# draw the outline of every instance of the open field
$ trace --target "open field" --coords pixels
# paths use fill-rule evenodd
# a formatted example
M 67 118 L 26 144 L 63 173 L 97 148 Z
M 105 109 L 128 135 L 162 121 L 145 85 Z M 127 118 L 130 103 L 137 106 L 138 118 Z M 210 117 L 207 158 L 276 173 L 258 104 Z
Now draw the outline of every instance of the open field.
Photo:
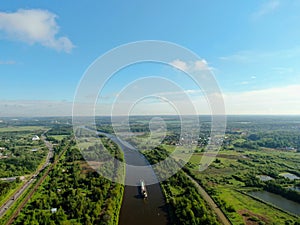
M 193 155 L 190 160 L 191 164 L 194 169 L 190 170 L 193 175 L 199 180 L 227 215 L 233 224 L 293 224 L 296 218 L 290 214 L 255 199 L 243 193 L 245 191 L 249 191 L 255 189 L 255 185 L 251 188 L 245 188 L 251 184 L 250 180 L 256 180 L 258 175 L 273 175 L 273 179 L 285 187 L 293 186 L 292 182 L 285 180 L 278 175 L 285 171 L 296 170 L 299 168 L 300 154 L 293 152 L 287 152 L 271 149 L 264 149 L 252 151 L 239 149 L 238 151 L 230 150 L 220 151 L 215 160 L 205 171 L 201 172 L 197 171 L 197 167 L 204 153 L 198 153 Z
M 48 137 L 53 138 L 58 141 L 60 141 L 69 136 L 67 135 L 51 135 Z
M 33 132 L 34 131 L 44 131 L 48 128 L 46 128 L 42 126 L 10 126 L 6 127 L 0 127 L 0 132 L 16 132 L 25 131 L 29 131 Z
M 283 212 L 267 204 L 257 201 L 250 197 L 244 194 L 229 187 L 221 187 L 217 188 L 218 197 L 222 203 L 222 204 L 226 205 L 227 208 L 231 208 L 232 212 L 227 211 L 227 215 L 230 219 L 233 224 L 250 224 L 254 222 L 260 223 L 271 224 L 285 224 L 286 220 L 291 222 L 296 218 L 288 214 Z

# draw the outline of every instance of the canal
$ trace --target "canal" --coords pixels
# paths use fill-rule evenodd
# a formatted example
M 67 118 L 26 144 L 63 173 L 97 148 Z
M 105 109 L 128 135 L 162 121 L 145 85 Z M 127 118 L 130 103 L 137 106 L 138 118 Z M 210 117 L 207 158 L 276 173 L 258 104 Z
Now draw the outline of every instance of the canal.
M 115 136 L 110 134 L 100 133 L 105 135 L 121 147 L 124 153 L 126 164 L 126 169 L 125 188 L 119 221 L 120 225 L 159 225 L 164 225 L 168 224 L 168 217 L 166 203 L 160 186 L 157 180 L 157 178 L 151 166 L 144 156 L 136 149 L 127 142 L 120 140 Z M 142 198 L 140 191 L 140 182 L 141 178 L 145 181 L 148 195 L 147 199 Z

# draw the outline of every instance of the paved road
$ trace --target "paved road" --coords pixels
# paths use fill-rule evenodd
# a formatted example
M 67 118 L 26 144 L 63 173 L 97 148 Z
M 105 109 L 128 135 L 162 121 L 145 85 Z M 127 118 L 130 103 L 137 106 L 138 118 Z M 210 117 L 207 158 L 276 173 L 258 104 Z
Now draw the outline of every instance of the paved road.
M 225 215 L 217 205 L 214 201 L 204 189 L 191 177 L 187 174 L 186 175 L 195 185 L 199 192 L 203 198 L 209 205 L 211 209 L 215 212 L 220 222 L 225 225 L 230 225 L 232 224 L 227 218 Z
M 32 182 L 33 183 L 35 181 L 35 177 L 48 165 L 50 164 L 50 160 L 53 156 L 53 147 L 51 143 L 47 141 L 43 133 L 42 138 L 49 151 L 47 155 L 45 163 L 43 165 L 40 170 L 35 173 L 24 185 L 13 194 L 11 198 L 4 203 L 0 208 L 0 217 L 2 217 L 6 212 L 15 202 L 28 188 Z
M 44 133 L 41 138 L 44 142 L 49 151 L 47 155 L 46 160 L 41 170 L 45 168 L 46 166 L 50 164 L 50 160 L 53 156 L 53 146 L 51 142 L 47 141 L 45 135 L 44 137 Z
M 0 211 L 0 217 L 2 217 L 4 215 L 8 208 L 10 208 L 13 204 L 22 194 L 29 186 L 29 185 L 36 179 L 32 178 L 24 184 L 17 192 L 15 192 L 13 196 L 1 206 Z

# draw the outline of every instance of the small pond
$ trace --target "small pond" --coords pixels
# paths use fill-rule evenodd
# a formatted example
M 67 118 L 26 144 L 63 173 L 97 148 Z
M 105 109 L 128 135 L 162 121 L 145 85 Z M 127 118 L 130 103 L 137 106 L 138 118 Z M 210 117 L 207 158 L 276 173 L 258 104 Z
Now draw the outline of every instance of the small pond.
M 284 173 L 280 173 L 279 175 L 289 179 L 292 180 L 300 179 L 300 177 L 296 176 L 297 175 L 290 173 L 286 172 Z
M 247 193 L 264 201 L 272 204 L 284 210 L 300 216 L 300 204 L 296 202 L 289 200 L 279 195 L 275 194 L 265 191 L 253 191 Z
M 259 176 L 255 176 L 257 177 L 262 181 L 267 181 L 275 179 L 271 177 L 266 175 L 257 175 Z

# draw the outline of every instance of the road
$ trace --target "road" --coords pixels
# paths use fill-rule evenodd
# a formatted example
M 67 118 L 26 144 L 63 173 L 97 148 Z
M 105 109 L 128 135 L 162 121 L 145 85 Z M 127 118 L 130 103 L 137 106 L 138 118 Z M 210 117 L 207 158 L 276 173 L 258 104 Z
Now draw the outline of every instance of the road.
M 0 208 L 0 217 L 2 217 L 6 212 L 16 201 L 29 187 L 35 180 L 35 178 L 46 166 L 50 164 L 50 160 L 53 156 L 53 147 L 51 143 L 47 141 L 43 133 L 42 137 L 41 137 L 48 149 L 49 150 L 47 155 L 45 163 L 42 166 L 26 183 L 13 194 L 11 198 L 4 203 Z
M 47 141 L 45 135 L 44 137 L 45 132 L 41 137 L 41 138 L 44 142 L 49 151 L 48 152 L 45 163 L 44 164 L 41 170 L 43 170 L 46 166 L 50 164 L 50 161 L 53 156 L 53 146 L 51 142 Z
M 186 175 L 195 185 L 203 199 L 207 202 L 210 207 L 215 213 L 217 215 L 218 219 L 222 224 L 226 225 L 230 225 L 232 224 L 227 218 L 225 215 L 217 205 L 214 201 L 204 189 L 191 177 L 187 174 Z
M 14 193 L 12 197 L 3 204 L 0 209 L 0 217 L 2 217 L 6 212 L 14 203 L 23 193 L 30 185 L 30 184 L 36 179 L 32 178 L 24 184 L 21 188 Z

